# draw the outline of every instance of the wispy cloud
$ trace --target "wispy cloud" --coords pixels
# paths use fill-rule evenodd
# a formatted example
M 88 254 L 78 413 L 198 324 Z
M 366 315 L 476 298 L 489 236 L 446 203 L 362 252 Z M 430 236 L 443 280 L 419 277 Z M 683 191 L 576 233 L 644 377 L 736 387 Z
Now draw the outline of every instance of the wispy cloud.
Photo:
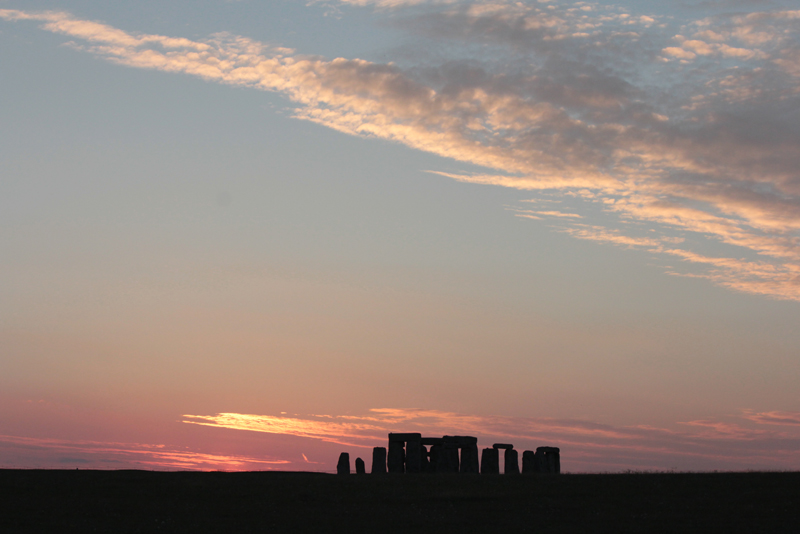
M 318 439 L 329 442 L 355 446 L 368 447 L 382 436 L 385 427 L 375 424 L 376 420 L 365 418 L 354 420 L 346 417 L 310 416 L 306 418 L 230 413 L 221 413 L 212 416 L 196 415 L 183 415 L 184 423 L 275 434 L 281 434 Z
M 800 301 L 800 92 L 797 81 L 800 76 L 800 12 L 790 10 L 719 15 L 681 24 L 598 4 L 525 3 L 504 1 L 349 0 L 338 4 L 377 9 L 426 40 L 426 47 L 444 43 L 448 55 L 438 66 L 382 64 L 359 59 L 308 57 L 231 34 L 217 34 L 201 41 L 157 35 L 129 33 L 99 22 L 79 19 L 65 12 L 0 11 L 2 20 L 40 22 L 42 29 L 69 37 L 68 45 L 121 65 L 194 75 L 210 81 L 282 93 L 296 105 L 295 117 L 354 135 L 387 139 L 485 169 L 480 172 L 437 172 L 459 181 L 574 196 L 582 202 L 601 206 L 602 222 L 570 225 L 569 221 L 590 218 L 584 211 L 519 210 L 516 215 L 531 219 L 560 219 L 573 237 L 623 245 L 685 260 L 674 274 L 702 277 L 734 290 Z M 632 234 L 631 220 L 657 232 L 653 237 Z M 694 237 L 665 246 L 677 231 Z M 704 251 L 713 243 L 718 257 Z
M 618 231 L 608 229 L 601 226 L 593 225 L 585 225 L 581 224 L 561 229 L 562 231 L 577 238 L 603 243 L 621 245 L 630 248 L 647 248 L 658 251 L 662 245 L 664 238 L 638 237 L 623 234 Z
M 284 459 L 266 459 L 235 455 L 211 454 L 177 449 L 160 444 L 149 444 L 49 439 L 0 435 L 0 449 L 4 450 L 3 457 L 17 459 L 7 467 L 49 468 L 85 466 L 97 469 L 120 469 L 129 468 L 159 470 L 224 470 L 229 471 L 275 469 L 286 469 L 291 462 Z
M 551 210 L 547 211 L 525 210 L 515 210 L 518 214 L 523 216 L 529 214 L 547 217 L 564 218 L 575 218 L 579 219 L 583 217 L 578 214 L 572 213 L 568 213 L 557 211 Z
M 745 417 L 750 420 L 760 424 L 779 425 L 800 426 L 800 412 L 785 412 L 779 411 L 761 412 L 745 411 Z

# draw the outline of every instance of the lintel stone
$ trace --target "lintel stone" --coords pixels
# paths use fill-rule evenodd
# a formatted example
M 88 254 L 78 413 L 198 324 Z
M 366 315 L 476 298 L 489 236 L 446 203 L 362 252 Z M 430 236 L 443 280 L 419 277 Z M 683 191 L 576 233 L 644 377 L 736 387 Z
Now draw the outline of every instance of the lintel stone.
M 389 433 L 389 441 L 403 441 L 401 442 L 415 441 L 419 442 L 421 439 L 421 433 Z

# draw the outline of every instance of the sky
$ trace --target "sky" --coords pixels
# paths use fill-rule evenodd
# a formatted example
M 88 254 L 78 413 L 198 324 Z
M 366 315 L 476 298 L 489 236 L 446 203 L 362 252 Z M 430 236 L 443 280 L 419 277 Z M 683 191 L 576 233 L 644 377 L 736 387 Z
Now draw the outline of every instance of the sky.
M 385 446 L 388 431 L 478 436 L 480 448 L 510 441 L 519 451 L 557 445 L 565 472 L 800 470 L 800 9 L 790 0 L 624 0 L 615 3 L 487 0 L 194 0 L 115 2 L 92 0 L 0 0 L 0 467 L 334 471 L 340 451 L 369 460 L 372 446 Z

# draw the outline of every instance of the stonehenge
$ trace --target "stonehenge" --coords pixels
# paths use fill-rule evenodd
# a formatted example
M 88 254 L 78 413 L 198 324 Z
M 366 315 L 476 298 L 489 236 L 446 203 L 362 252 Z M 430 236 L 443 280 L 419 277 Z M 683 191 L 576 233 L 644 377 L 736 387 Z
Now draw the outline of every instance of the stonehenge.
M 464 436 L 422 437 L 421 433 L 390 433 L 388 450 L 384 447 L 373 447 L 371 474 L 384 474 L 456 473 L 489 475 L 500 474 L 500 450 L 503 450 L 503 473 L 507 475 L 560 474 L 560 449 L 556 447 L 538 447 L 535 452 L 528 450 L 522 452 L 522 466 L 520 471 L 519 454 L 512 444 L 496 443 L 490 448 L 485 448 L 481 451 L 480 462 L 476 437 Z M 350 474 L 350 462 L 348 453 L 341 453 L 337 467 L 337 474 Z M 356 458 L 356 474 L 366 473 L 363 460 Z

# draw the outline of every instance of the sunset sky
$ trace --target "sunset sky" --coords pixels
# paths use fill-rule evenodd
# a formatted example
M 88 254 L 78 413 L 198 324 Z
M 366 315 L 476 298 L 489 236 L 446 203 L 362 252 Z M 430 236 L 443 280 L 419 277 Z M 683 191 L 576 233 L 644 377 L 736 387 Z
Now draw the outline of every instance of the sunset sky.
M 507 441 L 521 451 L 545 445 L 561 447 L 563 471 L 800 469 L 800 11 L 795 0 L 621 0 L 615 3 L 485 0 L 138 0 L 0 0 L 0 467 L 280 470 L 334 471 L 339 451 L 368 460 L 390 431 L 478 436 L 480 448 Z

